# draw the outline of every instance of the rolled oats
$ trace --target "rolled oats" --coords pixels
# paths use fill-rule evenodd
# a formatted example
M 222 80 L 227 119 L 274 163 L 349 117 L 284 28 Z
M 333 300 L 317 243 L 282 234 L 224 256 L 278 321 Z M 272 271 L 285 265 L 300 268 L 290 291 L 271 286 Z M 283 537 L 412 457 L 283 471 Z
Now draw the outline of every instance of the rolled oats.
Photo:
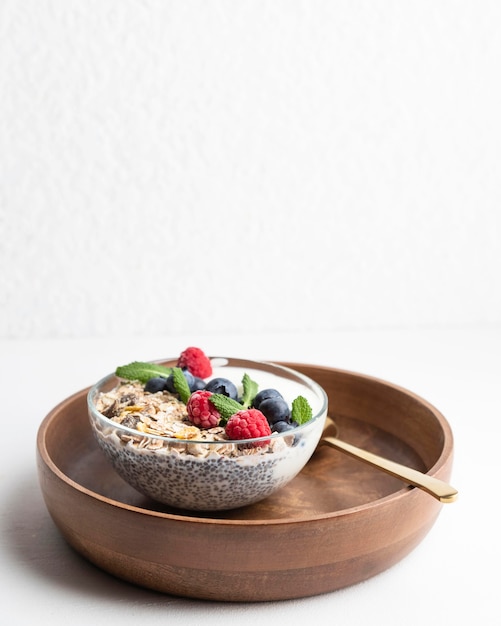
M 122 382 L 110 391 L 100 393 L 96 399 L 96 409 L 113 422 L 137 431 L 137 435 L 130 433 L 117 433 L 121 440 L 140 449 L 160 450 L 163 446 L 162 440 L 141 436 L 141 434 L 160 436 L 190 442 L 183 446 L 175 446 L 178 452 L 202 458 L 212 455 L 229 456 L 246 456 L 262 453 L 264 448 L 271 447 L 252 448 L 240 447 L 228 441 L 224 427 L 218 426 L 208 429 L 201 429 L 191 423 L 187 415 L 186 405 L 175 396 L 166 391 L 151 393 L 145 391 L 143 385 L 138 382 Z M 222 442 L 217 446 L 207 446 L 202 442 Z M 279 440 L 271 443 L 272 447 L 283 445 L 283 441 Z

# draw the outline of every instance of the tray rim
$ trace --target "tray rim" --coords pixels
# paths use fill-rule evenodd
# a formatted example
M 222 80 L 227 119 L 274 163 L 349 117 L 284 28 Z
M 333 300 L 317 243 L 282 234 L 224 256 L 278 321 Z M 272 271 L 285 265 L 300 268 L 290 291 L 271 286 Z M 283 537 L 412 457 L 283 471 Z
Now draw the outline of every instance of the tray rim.
M 79 398 L 85 397 L 93 385 L 89 386 L 73 393 L 54 406 L 46 415 L 39 426 L 37 434 L 37 452 L 41 460 L 59 479 L 69 487 L 103 504 L 125 510 L 129 512 L 170 521 L 227 526 L 271 526 L 301 524 L 343 517 L 356 514 L 360 512 L 382 506 L 391 501 L 410 496 L 413 492 L 420 491 L 416 488 L 402 483 L 402 488 L 378 499 L 353 507 L 301 517 L 287 517 L 276 519 L 232 519 L 211 517 L 209 512 L 206 516 L 196 516 L 151 510 L 136 505 L 128 504 L 98 493 L 82 485 L 65 474 L 54 462 L 45 445 L 45 436 L 50 423 L 64 406 Z M 434 464 L 426 473 L 433 477 L 453 454 L 453 434 L 449 422 L 437 408 L 418 394 L 402 386 L 375 376 L 320 364 L 276 361 L 267 361 L 292 368 L 320 368 L 343 375 L 353 376 L 371 382 L 384 385 L 415 399 L 433 413 L 437 419 L 444 433 L 444 443 L 441 453 Z M 159 359 L 166 362 L 172 359 Z

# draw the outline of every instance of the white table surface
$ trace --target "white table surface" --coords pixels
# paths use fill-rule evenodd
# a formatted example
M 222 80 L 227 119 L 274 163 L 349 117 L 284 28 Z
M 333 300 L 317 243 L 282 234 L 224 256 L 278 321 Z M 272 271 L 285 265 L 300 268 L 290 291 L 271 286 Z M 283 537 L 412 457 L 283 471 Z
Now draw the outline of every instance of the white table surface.
M 5 446 L 0 462 L 1 515 L 0 594 L 2 622 L 9 626 L 28 623 L 79 624 L 143 624 L 239 624 L 315 623 L 354 625 L 369 623 L 402 626 L 466 623 L 501 624 L 499 565 L 501 557 L 497 485 L 500 473 L 501 402 L 501 328 L 489 330 L 352 331 L 324 334 L 228 335 L 161 337 L 124 337 L 82 340 L 0 341 L 0 370 L 3 382 L 0 408 Z M 121 363 L 175 356 L 187 345 L 200 345 L 207 353 L 321 364 L 373 375 L 406 387 L 434 404 L 448 419 L 455 437 L 455 461 L 451 482 L 459 491 L 459 501 L 444 506 L 434 526 L 417 548 L 397 565 L 370 580 L 342 590 L 315 597 L 272 603 L 213 603 L 163 595 L 119 581 L 85 561 L 64 542 L 48 514 L 39 489 L 35 461 L 35 444 L 38 427 L 47 412 L 63 398 L 89 385 Z

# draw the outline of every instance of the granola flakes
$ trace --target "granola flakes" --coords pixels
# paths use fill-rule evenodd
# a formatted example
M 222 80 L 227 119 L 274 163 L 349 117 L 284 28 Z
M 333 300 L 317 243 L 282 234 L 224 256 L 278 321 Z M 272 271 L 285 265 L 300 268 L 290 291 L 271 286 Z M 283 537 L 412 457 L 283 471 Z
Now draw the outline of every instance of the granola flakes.
M 141 435 L 151 435 L 183 440 L 185 445 L 175 445 L 176 452 L 204 458 L 210 455 L 235 456 L 247 456 L 284 446 L 282 439 L 271 442 L 270 445 L 259 448 L 247 448 L 228 441 L 224 427 L 218 426 L 208 429 L 201 429 L 191 423 L 187 415 L 186 405 L 175 396 L 166 391 L 151 393 L 144 390 L 144 386 L 138 382 L 122 382 L 110 391 L 100 393 L 96 399 L 96 409 L 113 422 L 138 432 L 134 433 L 116 432 L 121 440 L 140 449 L 161 450 L 164 446 L 164 441 Z M 208 445 L 203 442 L 221 442 L 221 445 Z

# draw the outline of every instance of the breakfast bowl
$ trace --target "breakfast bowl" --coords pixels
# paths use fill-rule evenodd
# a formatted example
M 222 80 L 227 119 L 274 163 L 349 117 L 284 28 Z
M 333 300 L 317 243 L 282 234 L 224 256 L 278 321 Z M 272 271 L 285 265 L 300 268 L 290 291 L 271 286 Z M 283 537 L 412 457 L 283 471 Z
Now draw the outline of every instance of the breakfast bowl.
M 209 382 L 228 381 L 236 391 L 235 402 L 246 393 L 245 383 L 253 385 L 253 398 L 257 398 L 259 392 L 278 391 L 288 410 L 300 398 L 309 409 L 308 417 L 303 423 L 294 421 L 288 412 L 288 422 L 278 419 L 260 436 L 232 438 L 219 423 L 198 427 L 186 416 L 186 404 L 164 389 L 147 391 L 148 387 L 138 381 L 123 380 L 116 373 L 107 375 L 90 389 L 87 400 L 91 427 L 98 445 L 121 478 L 142 494 L 160 503 L 183 510 L 200 511 L 220 511 L 249 505 L 266 498 L 289 483 L 306 465 L 316 448 L 323 431 L 327 410 L 327 395 L 320 385 L 300 372 L 277 364 L 223 357 L 211 357 L 211 374 L 201 383 L 210 388 Z M 157 362 L 162 367 L 175 369 L 177 360 Z M 287 425 L 280 431 L 279 421 Z M 255 405 L 249 400 L 250 410 Z

